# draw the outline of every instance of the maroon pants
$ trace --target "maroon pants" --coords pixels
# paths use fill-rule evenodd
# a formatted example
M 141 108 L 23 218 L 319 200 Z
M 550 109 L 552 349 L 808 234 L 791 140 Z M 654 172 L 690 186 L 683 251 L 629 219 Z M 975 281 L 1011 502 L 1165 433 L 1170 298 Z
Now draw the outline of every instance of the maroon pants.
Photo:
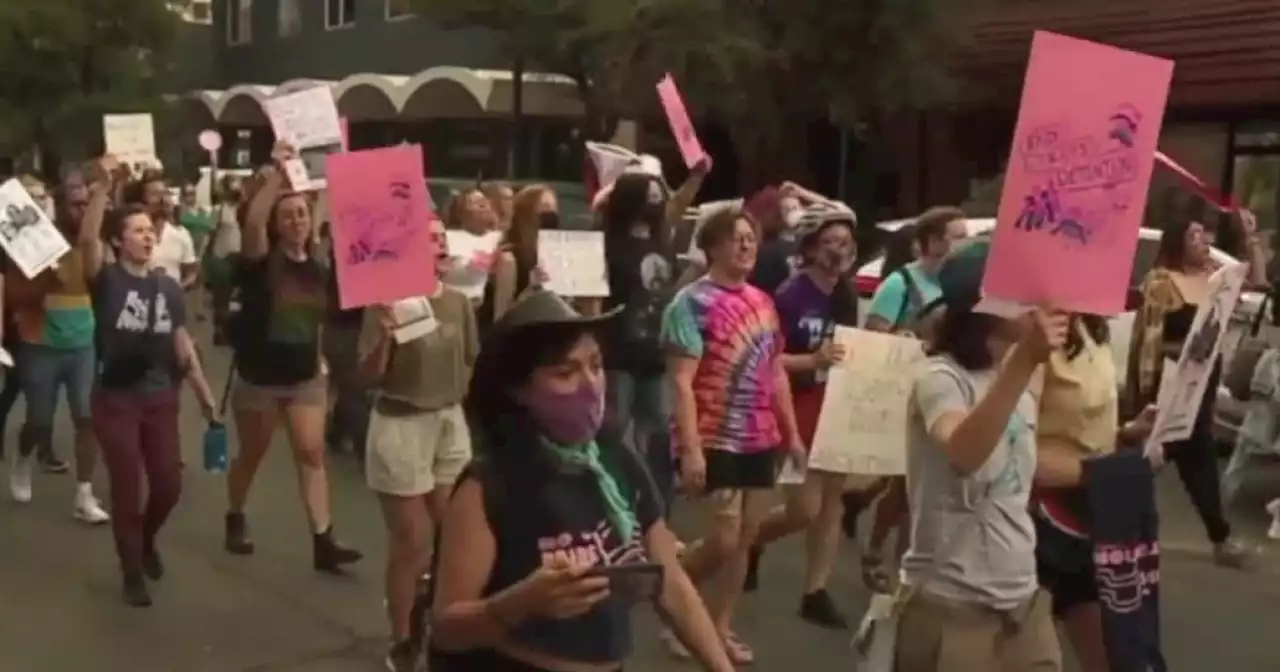
M 101 448 L 109 479 L 113 533 L 122 567 L 126 570 L 140 569 L 144 552 L 151 549 L 157 533 L 177 503 L 182 488 L 178 410 L 178 391 L 174 389 L 149 392 L 99 390 L 94 391 L 92 402 L 93 429 Z M 147 497 L 144 505 L 142 494 L 142 477 L 147 483 Z

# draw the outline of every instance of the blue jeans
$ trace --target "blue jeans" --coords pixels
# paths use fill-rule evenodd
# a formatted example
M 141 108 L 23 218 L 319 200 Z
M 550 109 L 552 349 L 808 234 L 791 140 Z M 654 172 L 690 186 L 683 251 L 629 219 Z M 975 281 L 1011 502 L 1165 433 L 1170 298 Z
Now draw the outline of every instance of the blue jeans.
M 661 374 L 644 376 L 618 371 L 608 371 L 606 378 L 606 406 L 610 421 L 630 439 L 634 448 L 644 457 L 665 504 L 669 503 L 674 484 L 675 475 L 670 447 L 669 404 L 665 378 Z
M 23 343 L 17 356 L 23 360 L 19 369 L 26 406 L 26 419 L 19 442 L 19 449 L 23 456 L 29 455 L 39 446 L 51 447 L 53 426 L 59 389 L 63 389 L 71 417 L 77 428 L 88 428 L 91 416 L 90 399 L 95 377 L 95 353 L 92 345 L 71 349 L 59 349 L 41 345 Z

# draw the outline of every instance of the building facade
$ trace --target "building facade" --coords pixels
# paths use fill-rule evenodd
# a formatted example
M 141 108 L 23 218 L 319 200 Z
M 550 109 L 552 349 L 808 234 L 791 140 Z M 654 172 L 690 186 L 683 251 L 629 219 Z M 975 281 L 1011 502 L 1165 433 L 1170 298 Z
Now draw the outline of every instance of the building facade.
M 185 95 L 185 112 L 193 127 L 219 129 L 224 140 L 218 163 L 225 167 L 249 167 L 267 159 L 273 138 L 262 104 L 270 96 L 305 87 L 326 85 L 332 88 L 339 112 L 348 122 L 350 146 L 357 148 L 416 142 L 428 149 L 427 166 L 430 175 L 454 177 L 506 174 L 508 162 L 514 160 L 529 175 L 549 179 L 578 179 L 582 160 L 574 138 L 576 119 L 582 112 L 572 80 L 554 75 L 530 72 L 525 75 L 521 140 L 512 159 L 508 119 L 512 111 L 513 85 L 499 39 L 487 31 L 475 29 L 444 29 L 411 12 L 405 0 L 212 0 L 213 76 L 208 87 Z
M 916 212 L 930 204 L 962 202 L 974 181 L 1000 174 L 1008 154 L 1032 35 L 1036 29 L 1049 30 L 1175 60 L 1174 77 L 1159 148 L 1210 184 L 1256 212 L 1263 228 L 1275 232 L 1280 211 L 1280 3 L 1268 0 L 1079 0 L 1068 4 L 1052 0 L 1033 0 L 1019 4 L 1003 3 L 1000 12 L 974 17 L 971 48 L 957 71 L 982 102 L 960 110 L 934 112 L 899 122 L 894 134 L 902 179 L 896 198 L 900 213 Z M 1147 209 L 1148 226 L 1160 226 L 1172 218 L 1204 216 L 1204 205 L 1182 188 L 1169 172 L 1156 168 Z

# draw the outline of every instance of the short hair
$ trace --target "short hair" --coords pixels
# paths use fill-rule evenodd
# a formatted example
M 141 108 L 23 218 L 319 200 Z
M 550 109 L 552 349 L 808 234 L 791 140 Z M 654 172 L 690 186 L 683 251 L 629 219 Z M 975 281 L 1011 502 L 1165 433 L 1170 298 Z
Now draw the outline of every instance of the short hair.
M 128 183 L 124 188 L 122 192 L 122 197 L 125 204 L 145 204 L 145 194 L 147 185 L 156 182 L 164 183 L 164 179 L 161 173 L 153 171 L 148 171 L 141 177 Z
M 103 221 L 102 236 L 108 241 L 119 239 L 123 237 L 126 223 L 129 218 L 140 215 L 148 216 L 148 212 L 141 204 L 130 203 L 107 211 Z
M 732 237 L 738 220 L 746 220 L 755 228 L 755 220 L 742 207 L 734 205 L 717 211 L 710 215 L 704 224 L 698 229 L 695 244 L 708 258 L 712 249 Z
M 961 208 L 954 206 L 936 206 L 928 209 L 918 216 L 915 223 L 915 235 L 917 242 L 923 245 L 927 242 L 945 236 L 947 226 L 954 221 L 967 218 L 966 214 Z

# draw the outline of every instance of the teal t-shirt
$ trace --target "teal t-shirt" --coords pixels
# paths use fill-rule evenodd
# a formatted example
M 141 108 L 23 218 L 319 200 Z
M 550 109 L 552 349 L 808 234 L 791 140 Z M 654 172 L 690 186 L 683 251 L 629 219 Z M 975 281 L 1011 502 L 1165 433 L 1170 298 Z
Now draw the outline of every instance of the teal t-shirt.
M 924 272 L 917 262 L 912 262 L 885 278 L 876 290 L 869 308 L 869 316 L 875 316 L 894 326 L 913 323 L 923 308 L 941 296 L 941 289 L 935 277 Z M 908 285 L 904 278 L 904 273 L 909 274 L 918 296 L 909 296 Z

